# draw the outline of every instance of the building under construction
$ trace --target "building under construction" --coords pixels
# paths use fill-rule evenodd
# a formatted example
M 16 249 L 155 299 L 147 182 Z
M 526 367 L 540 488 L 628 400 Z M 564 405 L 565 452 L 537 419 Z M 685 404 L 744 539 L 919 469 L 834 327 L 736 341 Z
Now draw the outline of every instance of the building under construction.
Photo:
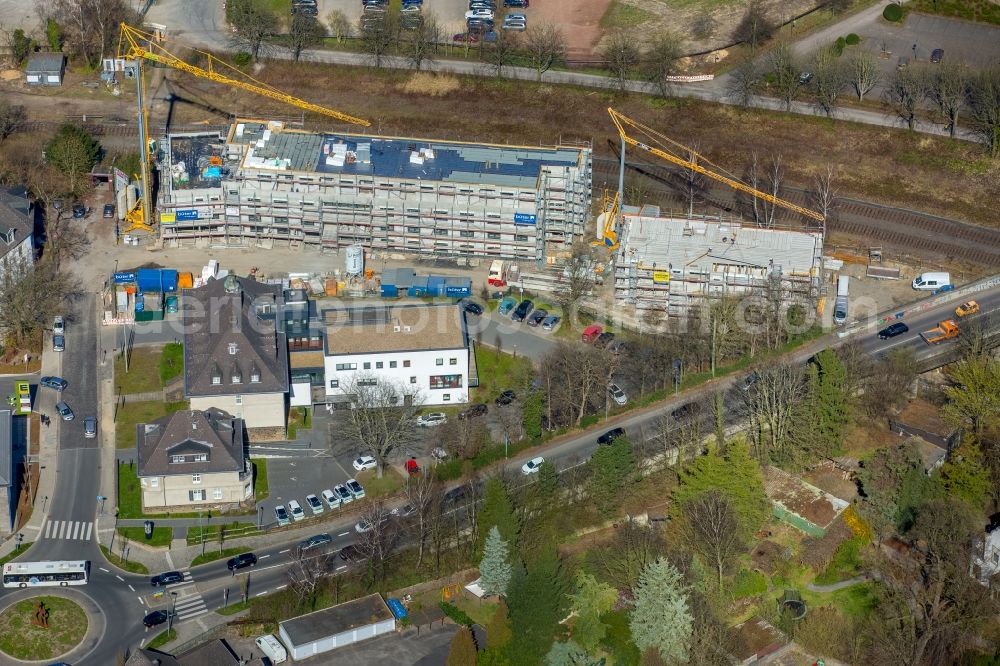
M 760 228 L 712 217 L 660 217 L 658 208 L 650 206 L 623 212 L 615 265 L 615 300 L 633 305 L 637 311 L 661 311 L 669 317 L 686 317 L 692 315 L 708 298 L 741 297 L 749 294 L 776 295 L 784 302 L 804 301 L 815 302 L 821 285 L 823 241 L 820 231 L 800 231 Z
M 546 261 L 583 234 L 591 213 L 591 150 L 589 146 L 521 147 L 292 130 L 277 122 L 236 121 L 224 137 L 219 133 L 166 136 L 158 210 L 164 243 L 257 247 L 298 247 L 331 251 L 357 244 L 377 250 Z

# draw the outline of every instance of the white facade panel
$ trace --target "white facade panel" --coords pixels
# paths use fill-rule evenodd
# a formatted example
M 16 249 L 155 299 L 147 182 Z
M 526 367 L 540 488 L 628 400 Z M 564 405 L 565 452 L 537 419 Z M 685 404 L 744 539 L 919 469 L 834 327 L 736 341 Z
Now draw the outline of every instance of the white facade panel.
M 358 377 L 374 377 L 378 381 L 390 382 L 399 388 L 400 397 L 416 394 L 420 404 L 431 405 L 464 404 L 469 401 L 469 350 L 463 347 L 454 349 L 329 355 L 325 356 L 326 396 L 335 399 L 345 399 L 350 393 Z

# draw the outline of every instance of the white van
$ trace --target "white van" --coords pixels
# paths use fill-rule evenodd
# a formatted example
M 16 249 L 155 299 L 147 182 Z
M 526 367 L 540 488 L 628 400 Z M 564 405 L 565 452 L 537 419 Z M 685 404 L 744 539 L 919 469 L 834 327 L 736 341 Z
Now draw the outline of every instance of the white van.
M 255 642 L 258 648 L 270 659 L 273 664 L 279 664 L 287 661 L 287 652 L 284 646 L 280 643 L 276 637 L 271 634 L 267 634 L 257 638 Z
M 912 283 L 912 288 L 918 290 L 935 291 L 946 285 L 951 285 L 950 274 L 946 272 L 926 272 L 917 276 Z

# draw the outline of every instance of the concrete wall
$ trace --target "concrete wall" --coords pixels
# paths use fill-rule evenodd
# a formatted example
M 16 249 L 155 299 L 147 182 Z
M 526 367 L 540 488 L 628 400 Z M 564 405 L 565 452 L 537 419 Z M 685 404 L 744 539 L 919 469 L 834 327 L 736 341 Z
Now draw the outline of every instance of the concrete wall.
M 145 477 L 140 479 L 143 507 L 152 509 L 181 506 L 211 506 L 219 504 L 237 504 L 253 496 L 252 471 L 242 473 L 233 472 L 202 474 L 199 484 L 194 482 L 192 475 L 175 475 L 159 477 Z M 204 491 L 205 500 L 190 500 L 190 491 Z
M 287 412 L 284 393 L 263 393 L 259 394 L 229 395 L 208 397 L 191 397 L 190 402 L 190 408 L 194 410 L 206 410 L 214 407 L 222 410 L 236 417 L 243 419 L 247 428 L 285 428 Z
M 447 350 L 417 351 L 370 354 L 330 355 L 325 357 L 326 395 L 334 399 L 348 395 L 357 375 L 373 375 L 381 381 L 391 382 L 410 395 L 415 391 L 421 404 L 433 405 L 463 404 L 468 402 L 469 388 L 469 350 L 465 347 Z M 458 375 L 461 387 L 451 388 L 431 389 L 430 376 Z M 355 370 L 336 370 L 338 364 L 352 364 L 356 366 Z M 370 364 L 370 368 L 365 369 L 365 363 Z M 405 367 L 404 362 L 409 362 L 409 367 Z

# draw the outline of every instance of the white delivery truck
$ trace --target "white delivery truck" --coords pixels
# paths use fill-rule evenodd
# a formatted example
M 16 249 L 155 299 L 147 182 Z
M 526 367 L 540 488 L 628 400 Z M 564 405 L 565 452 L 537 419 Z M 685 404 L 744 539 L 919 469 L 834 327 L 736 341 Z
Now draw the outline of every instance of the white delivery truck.
M 257 638 L 255 642 L 257 646 L 270 660 L 273 664 L 279 664 L 288 660 L 287 651 L 281 642 L 273 634 L 267 634 Z
M 838 281 L 837 294 L 834 306 L 833 320 L 836 325 L 843 325 L 846 321 L 848 317 L 849 293 L 849 276 L 839 276 Z
M 951 286 L 950 274 L 946 272 L 926 272 L 917 276 L 912 283 L 912 289 L 919 290 L 936 291 L 944 287 Z

